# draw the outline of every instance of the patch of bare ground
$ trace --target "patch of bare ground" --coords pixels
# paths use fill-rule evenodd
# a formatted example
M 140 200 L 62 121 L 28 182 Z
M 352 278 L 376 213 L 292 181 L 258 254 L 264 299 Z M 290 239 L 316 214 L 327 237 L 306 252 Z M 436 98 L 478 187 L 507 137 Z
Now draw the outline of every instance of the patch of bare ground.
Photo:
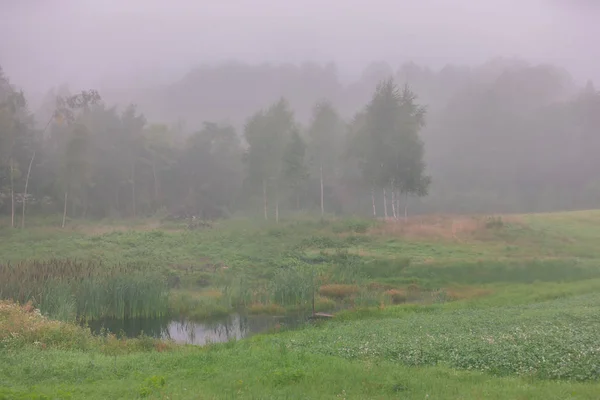
M 397 220 L 393 219 L 384 220 L 382 223 L 370 229 L 369 233 L 375 235 L 403 237 L 413 239 L 443 239 L 460 241 L 470 239 L 484 239 L 490 236 L 490 221 L 492 217 L 487 216 L 443 215 L 424 215 L 411 217 L 406 220 L 402 219 Z M 514 224 L 525 225 L 524 219 L 519 216 L 500 216 L 503 225 L 507 223 Z

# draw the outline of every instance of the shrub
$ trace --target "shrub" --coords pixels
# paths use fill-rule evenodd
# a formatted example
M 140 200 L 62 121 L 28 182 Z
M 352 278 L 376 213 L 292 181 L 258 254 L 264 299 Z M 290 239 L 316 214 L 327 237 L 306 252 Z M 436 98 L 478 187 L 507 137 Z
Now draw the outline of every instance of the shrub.
M 317 248 L 321 249 L 334 248 L 341 248 L 344 244 L 340 240 L 336 239 L 326 236 L 313 236 L 303 240 L 301 243 L 300 247 L 309 248 Z
M 363 220 L 355 220 L 349 219 L 347 220 L 343 220 L 336 223 L 332 226 L 332 231 L 335 233 L 353 232 L 359 234 L 363 234 L 367 232 L 371 225 L 371 222 Z
M 0 301 L 0 349 L 18 349 L 27 346 L 35 346 L 41 349 L 54 348 L 69 350 L 86 350 L 92 348 L 96 348 L 107 354 L 114 355 L 124 353 L 154 351 L 165 351 L 172 348 L 172 343 L 142 335 L 138 338 L 124 340 L 112 335 L 93 336 L 90 330 L 74 323 L 52 320 L 45 316 L 29 302 L 23 305 L 7 301 Z
M 407 286 L 407 299 L 410 300 L 415 300 L 419 298 L 420 298 L 422 290 L 420 286 L 414 283 Z
M 404 291 L 396 289 L 391 289 L 384 292 L 385 295 L 389 296 L 393 304 L 398 304 L 405 303 L 407 300 L 407 295 Z
M 93 340 L 90 331 L 73 324 L 50 320 L 42 315 L 30 302 L 23 306 L 9 301 L 0 301 L 0 348 L 18 348 L 28 345 L 35 345 L 43 349 L 49 346 L 64 349 L 87 349 Z

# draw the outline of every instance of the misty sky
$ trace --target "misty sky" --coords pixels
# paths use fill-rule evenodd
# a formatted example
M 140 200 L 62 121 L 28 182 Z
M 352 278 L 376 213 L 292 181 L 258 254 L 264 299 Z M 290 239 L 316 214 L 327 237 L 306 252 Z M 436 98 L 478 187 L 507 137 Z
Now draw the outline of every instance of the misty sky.
M 0 0 L 0 63 L 13 82 L 31 93 L 46 91 L 50 86 L 67 81 L 76 86 L 96 85 L 107 80 L 131 85 L 176 80 L 196 64 L 221 62 L 234 59 L 253 63 L 270 62 L 335 61 L 341 74 L 355 75 L 369 62 L 383 59 L 395 66 L 410 59 L 436 68 L 448 63 L 479 63 L 496 56 L 521 56 L 535 62 L 549 61 L 567 67 L 580 82 L 590 77 L 600 81 L 600 54 L 593 40 L 600 37 L 600 5 L 591 0 L 222 0 Z

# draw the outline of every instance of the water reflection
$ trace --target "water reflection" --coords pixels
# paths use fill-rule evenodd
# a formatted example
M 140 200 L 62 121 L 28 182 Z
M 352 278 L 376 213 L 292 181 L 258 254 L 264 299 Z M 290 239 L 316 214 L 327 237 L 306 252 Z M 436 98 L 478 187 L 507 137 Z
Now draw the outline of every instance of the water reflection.
M 282 328 L 295 328 L 305 323 L 307 318 L 301 315 L 281 317 L 265 316 L 250 316 L 238 314 L 234 314 L 222 319 L 200 322 L 195 322 L 187 320 L 175 320 L 166 318 L 158 319 L 130 319 L 126 320 L 112 319 L 107 319 L 89 322 L 88 325 L 94 333 L 99 334 L 103 329 L 116 334 L 121 333 L 128 337 L 136 337 L 143 333 L 153 337 L 173 340 L 177 343 L 186 344 L 203 345 L 209 343 L 225 342 L 234 339 L 240 339 L 281 327 Z

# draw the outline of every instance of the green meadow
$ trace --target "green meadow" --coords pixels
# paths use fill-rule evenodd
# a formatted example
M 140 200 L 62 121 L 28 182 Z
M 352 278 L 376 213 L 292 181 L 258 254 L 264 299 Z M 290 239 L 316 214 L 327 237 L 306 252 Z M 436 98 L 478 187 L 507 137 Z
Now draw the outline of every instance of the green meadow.
M 65 229 L 55 228 L 55 221 L 32 219 L 27 230 L 0 228 L 0 399 L 230 399 L 595 399 L 599 397 L 600 357 L 600 210 L 563 213 L 496 216 L 424 216 L 402 221 L 297 217 L 276 224 L 236 218 L 191 229 L 186 225 L 152 220 L 85 222 L 74 221 Z M 314 310 L 334 314 L 334 318 L 305 324 L 294 330 L 282 326 L 262 335 L 203 346 L 180 345 L 150 337 L 124 338 L 116 332 L 91 335 L 84 322 L 104 318 L 172 317 L 200 321 L 234 313 L 280 315 L 310 312 Z

